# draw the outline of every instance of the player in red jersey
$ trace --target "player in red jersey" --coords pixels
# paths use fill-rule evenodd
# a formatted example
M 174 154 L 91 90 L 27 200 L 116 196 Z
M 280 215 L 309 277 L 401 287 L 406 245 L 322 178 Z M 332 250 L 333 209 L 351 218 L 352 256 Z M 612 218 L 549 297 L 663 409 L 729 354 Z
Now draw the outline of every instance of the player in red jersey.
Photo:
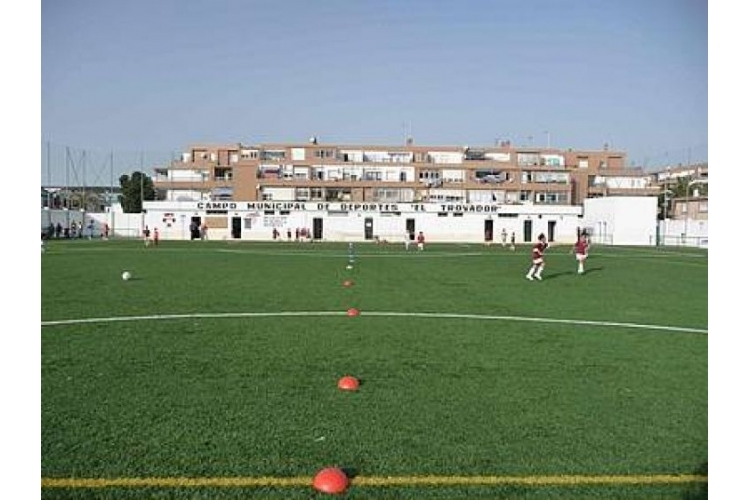
M 419 251 L 423 251 L 424 250 L 425 238 L 424 233 L 420 231 L 418 234 L 417 239 L 417 247 Z
M 589 243 L 587 234 L 583 231 L 579 236 L 578 240 L 574 247 L 575 257 L 578 263 L 578 274 L 584 274 L 584 264 L 586 260 L 588 255 Z
M 533 279 L 542 280 L 542 276 L 541 275 L 544 268 L 544 251 L 547 249 L 548 245 L 545 234 L 540 234 L 538 237 L 538 243 L 533 246 L 532 253 L 532 265 L 527 274 L 526 278 L 533 281 Z

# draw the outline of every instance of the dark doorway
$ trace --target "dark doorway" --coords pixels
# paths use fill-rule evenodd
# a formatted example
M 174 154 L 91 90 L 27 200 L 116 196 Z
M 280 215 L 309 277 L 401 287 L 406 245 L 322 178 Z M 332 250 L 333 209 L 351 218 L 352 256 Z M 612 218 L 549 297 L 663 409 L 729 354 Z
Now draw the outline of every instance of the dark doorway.
M 236 239 L 240 239 L 241 237 L 241 233 L 242 219 L 239 217 L 232 217 L 232 228 L 231 230 L 232 238 Z
M 493 241 L 494 236 L 493 225 L 493 220 L 489 219 L 486 219 L 484 225 L 484 240 L 485 242 L 489 242 Z
M 372 240 L 373 238 L 373 218 L 369 217 L 367 217 L 364 222 L 365 240 Z
M 415 219 L 411 218 L 407 218 L 409 219 L 406 219 L 406 230 L 409 234 L 410 235 L 410 239 L 412 242 L 415 238 Z
M 547 238 L 548 242 L 554 242 L 555 240 L 555 233 L 556 221 L 548 221 L 548 231 Z
M 323 218 L 313 218 L 313 240 L 321 240 L 323 237 Z
M 191 240 L 196 239 L 200 239 L 201 217 L 197 216 L 192 216 L 191 219 L 190 228 Z
M 525 220 L 524 223 L 524 242 L 531 242 L 532 240 L 532 225 L 533 221 L 529 220 Z

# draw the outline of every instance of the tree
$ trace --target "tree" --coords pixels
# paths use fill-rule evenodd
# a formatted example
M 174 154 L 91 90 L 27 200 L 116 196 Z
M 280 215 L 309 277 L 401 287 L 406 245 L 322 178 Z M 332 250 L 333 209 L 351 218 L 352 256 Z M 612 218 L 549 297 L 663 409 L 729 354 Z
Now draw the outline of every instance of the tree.
M 119 199 L 125 213 L 141 213 L 143 209 L 142 201 L 154 200 L 156 194 L 152 179 L 145 174 L 139 171 L 135 171 L 131 176 L 124 174 L 119 178 L 121 193 Z

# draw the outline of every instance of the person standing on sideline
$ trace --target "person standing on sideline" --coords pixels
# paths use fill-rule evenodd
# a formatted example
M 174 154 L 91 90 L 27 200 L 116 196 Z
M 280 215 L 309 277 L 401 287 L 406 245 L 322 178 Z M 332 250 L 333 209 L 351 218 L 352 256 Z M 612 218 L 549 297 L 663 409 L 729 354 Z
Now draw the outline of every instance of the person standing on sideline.
M 147 224 L 143 230 L 143 236 L 144 246 L 148 247 L 150 245 L 150 241 L 151 233 L 149 227 L 148 228 Z
M 544 252 L 548 246 L 545 235 L 543 233 L 538 236 L 538 243 L 533 246 L 532 253 L 532 265 L 527 273 L 526 278 L 531 281 L 535 278 L 538 280 L 542 280 L 542 272 L 544 268 Z
M 157 227 L 155 227 L 153 231 L 153 240 L 154 246 L 158 246 L 159 242 L 159 231 Z
M 503 228 L 501 232 L 501 244 L 503 248 L 506 246 L 507 236 L 507 232 L 505 228 Z
M 422 231 L 421 230 L 418 234 L 417 239 L 417 247 L 419 251 L 424 251 L 425 237 Z
M 410 247 L 411 238 L 411 234 L 410 231 L 406 230 L 404 234 L 404 240 L 405 250 L 408 251 Z
M 574 247 L 575 257 L 578 263 L 578 274 L 584 274 L 584 265 L 588 255 L 589 244 L 586 232 L 581 232 L 576 243 Z
M 515 251 L 515 241 L 516 237 L 515 236 L 515 232 L 513 232 L 511 233 L 510 244 L 510 249 L 511 251 Z

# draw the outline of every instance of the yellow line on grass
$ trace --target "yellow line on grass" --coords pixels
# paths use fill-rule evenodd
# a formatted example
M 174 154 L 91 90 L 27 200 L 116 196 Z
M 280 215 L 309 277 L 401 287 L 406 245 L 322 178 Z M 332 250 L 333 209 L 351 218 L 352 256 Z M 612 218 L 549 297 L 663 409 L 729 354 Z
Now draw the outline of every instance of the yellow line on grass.
M 708 483 L 708 477 L 704 475 L 663 474 L 661 475 L 566 475 L 544 476 L 441 476 L 434 475 L 416 476 L 357 476 L 352 479 L 351 484 L 355 486 L 377 487 L 458 486 L 468 485 L 475 486 L 496 486 L 509 485 L 534 486 L 629 485 L 646 485 L 700 483 Z M 155 477 L 133 478 L 42 478 L 42 488 L 72 488 L 76 489 L 107 488 L 146 488 L 223 487 L 282 487 L 304 487 L 312 485 L 313 477 L 298 476 L 294 477 Z

